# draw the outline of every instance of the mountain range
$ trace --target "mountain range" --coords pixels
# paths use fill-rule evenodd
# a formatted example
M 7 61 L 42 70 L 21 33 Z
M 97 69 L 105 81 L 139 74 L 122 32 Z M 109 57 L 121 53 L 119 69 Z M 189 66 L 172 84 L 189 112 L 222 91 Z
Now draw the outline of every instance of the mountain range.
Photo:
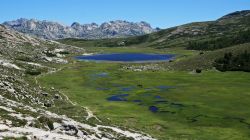
M 20 19 L 9 21 L 4 22 L 3 25 L 4 25 L 19 32 L 46 39 L 50 39 L 54 40 L 58 39 L 71 38 L 94 39 L 110 38 L 114 38 L 143 35 L 154 32 L 160 29 L 156 28 L 158 29 L 153 29 L 149 23 L 143 21 L 141 22 L 137 22 L 137 23 L 120 20 L 112 21 L 103 23 L 99 25 L 95 23 L 87 24 L 83 24 L 83 25 L 77 22 L 74 22 L 71 26 L 67 26 L 56 22 L 47 21 L 45 20 L 41 21 L 33 19 L 29 19 L 21 18 Z

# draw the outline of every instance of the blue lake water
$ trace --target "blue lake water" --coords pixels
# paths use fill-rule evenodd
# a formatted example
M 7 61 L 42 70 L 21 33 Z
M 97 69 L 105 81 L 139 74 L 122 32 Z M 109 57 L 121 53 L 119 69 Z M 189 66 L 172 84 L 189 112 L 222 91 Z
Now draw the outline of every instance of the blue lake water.
M 162 97 L 158 95 L 156 95 L 155 98 L 160 99 L 162 99 Z
M 133 100 L 133 102 L 134 102 L 138 103 L 143 101 L 139 100 Z
M 171 60 L 173 59 L 175 55 L 169 54 L 153 54 L 135 53 L 113 53 L 109 54 L 99 54 L 84 56 L 78 56 L 75 58 L 79 60 L 96 61 L 105 61 L 122 62 L 135 62 L 156 61 L 166 61 Z
M 119 95 L 114 95 L 110 97 L 107 98 L 108 101 L 127 101 L 127 99 L 125 97 L 129 96 L 129 94 L 117 94 Z
M 158 86 L 155 87 L 161 91 L 165 91 L 169 89 L 174 88 L 174 87 L 162 85 Z
M 91 75 L 92 78 L 104 78 L 109 77 L 109 74 L 104 72 L 100 72 L 102 73 L 96 73 Z
M 126 92 L 127 92 L 131 91 L 135 88 L 131 86 L 132 87 L 123 87 L 122 86 L 121 91 Z
M 154 106 L 150 106 L 149 109 L 151 112 L 155 113 L 159 110 L 158 107 Z

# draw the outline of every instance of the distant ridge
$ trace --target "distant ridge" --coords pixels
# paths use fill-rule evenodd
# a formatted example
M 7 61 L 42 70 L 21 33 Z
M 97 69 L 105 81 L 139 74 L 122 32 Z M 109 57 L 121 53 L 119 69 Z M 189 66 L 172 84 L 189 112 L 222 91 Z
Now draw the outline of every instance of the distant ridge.
M 241 11 L 237 11 L 226 15 L 220 18 L 219 20 L 231 18 L 238 17 L 250 16 L 250 10 L 243 10 Z
M 56 22 L 46 21 L 47 20 L 41 21 L 34 19 L 29 19 L 21 18 L 16 20 L 4 22 L 3 25 L 7 26 L 7 27 L 23 33 L 42 38 L 55 40 L 56 39 L 73 38 L 92 39 L 113 38 L 133 36 L 143 35 L 157 31 L 157 29 L 153 29 L 149 23 L 143 21 L 141 22 L 137 22 L 137 23 L 120 20 L 105 22 L 100 25 L 99 25 L 95 23 L 87 24 L 83 24 L 83 25 L 77 22 L 75 22 L 70 26 L 66 26 Z

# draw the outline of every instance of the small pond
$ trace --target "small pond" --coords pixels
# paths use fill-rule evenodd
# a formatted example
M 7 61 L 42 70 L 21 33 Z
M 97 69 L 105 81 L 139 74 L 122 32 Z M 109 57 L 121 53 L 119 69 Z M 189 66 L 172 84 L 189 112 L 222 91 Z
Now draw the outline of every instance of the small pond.
M 109 54 L 100 54 L 88 55 L 82 56 L 78 56 L 75 58 L 79 60 L 94 61 L 102 61 L 119 62 L 151 62 L 166 61 L 174 59 L 174 56 L 176 55 L 168 54 L 155 54 L 137 53 L 113 53 Z

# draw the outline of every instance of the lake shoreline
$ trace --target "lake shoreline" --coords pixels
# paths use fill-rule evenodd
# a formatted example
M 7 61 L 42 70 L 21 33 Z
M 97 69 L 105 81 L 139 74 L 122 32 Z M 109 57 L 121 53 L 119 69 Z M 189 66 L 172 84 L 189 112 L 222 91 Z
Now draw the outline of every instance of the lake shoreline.
M 174 60 L 176 55 L 170 54 L 158 54 L 140 53 L 113 53 L 109 54 L 97 54 L 87 55 L 77 56 L 74 58 L 80 61 L 90 62 L 105 63 L 151 63 L 164 62 L 168 62 L 172 60 Z

